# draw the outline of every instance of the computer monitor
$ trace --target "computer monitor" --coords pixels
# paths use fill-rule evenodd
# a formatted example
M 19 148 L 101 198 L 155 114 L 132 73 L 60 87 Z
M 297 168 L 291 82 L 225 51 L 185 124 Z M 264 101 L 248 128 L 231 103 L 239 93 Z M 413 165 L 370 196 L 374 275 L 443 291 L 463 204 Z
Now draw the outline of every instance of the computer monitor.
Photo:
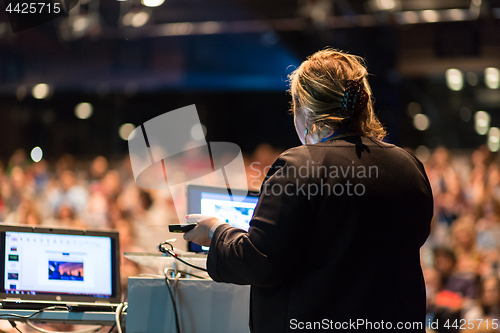
M 235 227 L 248 231 L 249 227 L 249 223 L 253 215 L 254 210 L 257 204 L 259 196 L 259 192 L 255 191 L 229 190 L 225 188 L 196 185 L 188 185 L 187 190 L 187 210 L 188 214 L 201 214 L 215 217 L 222 221 L 227 223 Z M 187 249 L 191 252 L 206 252 L 209 248 L 190 242 Z
M 120 303 L 121 294 L 119 264 L 120 259 L 118 233 L 114 231 L 90 231 L 67 229 L 4 225 L 0 225 L 0 297 L 4 299 L 14 298 L 26 301 L 48 301 Z

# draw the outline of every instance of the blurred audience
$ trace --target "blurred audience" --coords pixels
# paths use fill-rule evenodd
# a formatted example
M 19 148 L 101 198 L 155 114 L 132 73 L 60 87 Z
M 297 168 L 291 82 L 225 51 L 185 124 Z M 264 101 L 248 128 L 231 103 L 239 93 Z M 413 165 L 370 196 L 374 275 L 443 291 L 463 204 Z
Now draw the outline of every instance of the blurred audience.
M 120 235 L 122 285 L 125 289 L 128 276 L 141 274 L 141 267 L 123 256 L 123 252 L 156 252 L 156 245 L 168 238 L 168 224 L 179 223 L 176 211 L 185 207 L 174 207 L 174 196 L 184 198 L 185 192 L 171 193 L 165 190 L 146 190 L 137 186 L 133 178 L 129 157 L 118 160 L 108 160 L 104 155 L 85 161 L 70 155 L 65 155 L 54 161 L 43 160 L 37 163 L 31 162 L 23 149 L 17 149 L 6 164 L 0 163 L 0 223 L 50 226 L 87 229 L 114 229 L 119 231 Z M 246 182 L 258 188 L 264 177 L 264 173 L 280 152 L 271 146 L 265 144 L 256 149 L 255 153 L 246 157 L 245 162 L 249 170 L 252 162 L 257 173 L 249 173 Z M 184 161 L 186 165 L 179 167 L 175 166 L 173 175 L 183 182 L 187 172 L 200 164 L 198 156 L 194 155 Z M 243 176 L 242 184 L 246 184 Z
M 433 191 L 435 202 L 435 211 L 430 236 L 422 249 L 422 262 L 428 295 L 428 321 L 439 319 L 440 325 L 432 331 L 445 332 L 464 330 L 478 332 L 499 331 L 500 323 L 496 329 L 492 329 L 492 319 L 498 318 L 500 306 L 499 271 L 500 231 L 500 159 L 485 147 L 481 147 L 468 154 L 463 152 L 453 154 L 445 148 L 439 146 L 427 160 L 423 160 Z M 480 322 L 489 318 L 489 325 Z M 443 327 L 447 322 L 449 327 Z
M 452 320 L 469 319 L 500 319 L 500 158 L 485 147 L 481 147 L 469 153 L 453 153 L 443 147 L 438 147 L 427 159 L 421 158 L 427 172 L 435 200 L 435 211 L 430 236 L 422 248 L 422 263 L 427 290 L 429 320 L 439 318 Z M 172 199 L 186 194 L 157 190 L 146 190 L 138 187 L 134 181 L 128 156 L 121 160 L 109 160 L 101 155 L 90 161 L 82 161 L 68 154 L 53 162 L 30 163 L 22 149 L 14 152 L 7 164 L 0 163 L 0 221 L 7 223 L 37 225 L 51 225 L 95 229 L 117 229 L 120 233 L 122 252 L 146 251 L 154 253 L 156 244 L 164 237 L 168 224 L 178 222 Z M 245 155 L 247 182 L 250 188 L 258 189 L 268 169 L 280 152 L 269 144 L 262 144 L 251 154 Z M 176 167 L 176 177 L 183 181 L 187 169 L 197 167 L 196 156 L 190 156 L 185 165 Z M 125 283 L 127 276 L 140 273 L 140 267 L 130 261 L 122 260 L 122 271 Z M 433 330 L 438 332 L 458 329 L 440 327 Z M 481 332 L 484 328 L 474 327 L 474 331 Z

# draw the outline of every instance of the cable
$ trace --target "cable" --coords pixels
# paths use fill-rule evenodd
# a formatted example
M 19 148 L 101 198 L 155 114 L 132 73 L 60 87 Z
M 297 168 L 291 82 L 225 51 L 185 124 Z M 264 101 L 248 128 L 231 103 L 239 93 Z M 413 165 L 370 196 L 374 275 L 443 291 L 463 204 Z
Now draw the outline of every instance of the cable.
M 38 331 L 45 333 L 62 333 L 60 332 L 50 331 L 42 329 L 43 328 L 37 327 L 28 320 L 36 315 L 48 310 L 60 310 L 69 311 L 69 308 L 65 306 L 48 306 L 50 307 L 43 308 L 31 314 L 26 316 L 14 314 L 0 314 L 0 319 L 5 316 L 11 317 L 15 318 L 26 319 L 26 324 L 32 328 Z M 91 328 L 84 330 L 73 332 L 71 333 L 86 333 L 95 332 L 104 326 L 95 326 Z M 9 320 L 14 328 L 20 332 L 20 330 L 16 327 L 15 322 L 13 326 L 13 321 Z M 70 333 L 72 332 L 67 332 Z
M 11 314 L 0 314 L 0 319 L 4 319 L 4 318 L 1 317 L 7 316 L 8 317 L 24 319 L 28 319 L 47 310 L 62 310 L 69 311 L 69 309 L 67 307 L 63 306 L 51 306 L 49 307 L 43 308 L 29 315 L 25 315 Z M 9 319 L 7 318 L 5 319 L 7 320 Z
M 3 319 L 8 320 L 9 317 L 15 319 L 13 318 L 27 319 L 32 317 L 41 312 L 35 312 L 29 315 L 25 315 L 11 314 L 0 314 L 0 319 Z M 8 318 L 4 318 L 2 317 L 7 316 Z
M 13 328 L 14 328 L 20 333 L 22 333 L 17 326 L 17 325 L 13 320 L 9 320 L 9 322 Z
M 121 316 L 126 309 L 128 308 L 128 304 L 125 302 L 121 303 L 120 303 L 115 312 L 115 323 L 117 330 L 118 333 L 122 333 L 121 322 Z
M 111 333 L 116 326 L 116 322 L 114 323 L 113 324 L 110 329 L 107 333 Z
M 120 318 L 120 314 L 124 306 L 124 303 L 120 303 L 115 312 L 115 324 L 117 328 L 117 332 L 121 333 L 121 327 Z
M 25 319 L 27 325 L 36 330 L 43 333 L 63 333 L 65 332 L 51 331 L 45 330 L 31 323 L 29 319 L 45 311 L 50 310 L 60 310 L 69 311 L 69 308 L 65 306 L 48 306 L 50 307 L 43 308 L 29 315 L 7 314 L 0 314 L 0 319 L 4 319 L 8 320 L 12 327 L 16 329 L 18 332 L 22 333 L 17 326 L 13 320 L 9 320 L 9 318 L 14 318 Z M 66 333 L 87 333 L 96 332 L 105 326 L 99 325 L 101 326 L 95 326 L 84 330 L 68 332 Z M 126 303 L 121 303 L 119 307 L 122 307 L 118 316 L 119 320 L 122 314 L 128 306 Z M 121 333 L 121 326 L 118 326 L 118 332 Z M 116 324 L 116 323 L 111 327 L 110 333 Z M 8 318 L 2 318 L 6 316 Z
M 176 302 L 172 291 L 170 287 L 169 279 L 168 278 L 167 274 L 168 270 L 166 268 L 164 272 L 165 274 L 165 279 L 167 286 L 171 299 L 174 311 L 175 320 L 176 328 L 177 333 L 181 333 L 181 329 L 180 328 L 178 315 Z
M 188 266 L 202 271 L 207 272 L 207 269 L 197 266 L 187 262 L 180 258 L 178 256 L 174 251 L 173 245 L 168 240 L 158 245 L 158 250 L 163 253 L 168 254 L 174 258 L 178 260 Z M 177 333 L 181 333 L 178 314 L 177 307 L 173 292 L 172 292 L 168 276 L 168 272 L 173 269 L 165 269 L 164 271 L 165 279 L 167 286 L 171 299 L 174 311 L 176 328 Z M 206 278 L 187 272 L 176 270 L 177 272 L 181 272 L 185 274 L 191 275 L 202 279 L 206 279 Z M 177 281 L 179 274 L 177 274 L 175 280 Z M 165 245 L 169 245 L 170 249 L 166 248 Z
M 163 253 L 169 254 L 169 255 L 190 267 L 203 271 L 207 272 L 207 269 L 191 264 L 178 257 L 178 256 L 173 250 L 173 245 L 166 241 L 158 245 L 158 250 Z M 171 249 L 165 248 L 164 245 L 169 245 Z

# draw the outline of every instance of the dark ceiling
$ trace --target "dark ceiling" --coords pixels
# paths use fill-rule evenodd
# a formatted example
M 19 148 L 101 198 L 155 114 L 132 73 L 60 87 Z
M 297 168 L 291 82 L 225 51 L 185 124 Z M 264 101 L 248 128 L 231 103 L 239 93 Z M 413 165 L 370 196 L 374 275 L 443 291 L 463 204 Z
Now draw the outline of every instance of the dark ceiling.
M 484 85 L 466 86 L 462 92 L 451 92 L 446 87 L 444 72 L 451 67 L 476 74 L 482 81 L 485 67 L 500 67 L 500 0 L 304 0 L 296 1 L 274 0 L 166 0 L 160 7 L 149 8 L 137 1 L 89 0 L 78 3 L 67 15 L 30 29 L 13 33 L 4 11 L 0 12 L 0 131 L 9 135 L 0 142 L 0 155 L 6 156 L 19 146 L 28 148 L 41 142 L 50 148 L 54 156 L 66 152 L 85 154 L 126 153 L 126 145 L 115 133 L 122 122 L 140 123 L 169 110 L 195 103 L 203 110 L 210 139 L 235 142 L 249 152 L 260 142 L 268 142 L 285 148 L 298 144 L 288 116 L 287 74 L 311 53 L 328 46 L 366 57 L 378 113 L 390 132 L 389 141 L 415 148 L 422 144 L 432 147 L 442 144 L 452 147 L 471 148 L 483 143 L 484 138 L 475 134 L 472 124 L 460 118 L 459 111 L 465 106 L 471 110 L 488 110 L 492 116 L 492 123 L 500 123 L 496 115 L 500 107 L 499 90 L 487 90 Z M 405 111 L 409 102 L 418 102 L 433 124 L 426 132 L 416 131 Z M 73 108 L 80 100 L 94 103 L 95 115 L 84 125 L 75 118 Z M 35 100 L 29 94 L 31 87 L 42 82 L 51 85 L 51 94 L 47 100 Z M 264 126 L 265 119 L 272 119 L 272 125 Z M 109 127 L 112 134 L 104 134 Z
M 66 15 L 43 25 L 12 34 L 6 16 L 0 19 L 0 63 L 0 92 L 12 93 L 22 84 L 29 86 L 44 80 L 64 90 L 85 90 L 103 86 L 109 89 L 123 89 L 129 83 L 147 91 L 169 88 L 208 88 L 212 87 L 248 89 L 281 90 L 280 76 L 286 76 L 286 67 L 298 64 L 308 54 L 328 45 L 366 56 L 372 52 L 373 43 L 380 39 L 373 34 L 382 34 L 381 44 L 395 44 L 381 46 L 380 51 L 388 47 L 395 53 L 392 66 L 398 66 L 403 76 L 442 73 L 445 69 L 438 59 L 444 59 L 448 67 L 448 58 L 470 58 L 468 66 L 480 68 L 485 63 L 500 62 L 499 35 L 500 0 L 371 0 L 367 1 L 327 0 L 272 1 L 256 0 L 166 0 L 162 5 L 152 8 L 144 6 L 139 1 L 87 0 L 80 2 Z M 140 12 L 149 17 L 144 25 L 133 28 L 124 16 L 132 17 Z M 433 11 L 438 14 L 437 23 L 428 14 Z M 242 82 L 248 82 L 234 87 L 234 81 Z

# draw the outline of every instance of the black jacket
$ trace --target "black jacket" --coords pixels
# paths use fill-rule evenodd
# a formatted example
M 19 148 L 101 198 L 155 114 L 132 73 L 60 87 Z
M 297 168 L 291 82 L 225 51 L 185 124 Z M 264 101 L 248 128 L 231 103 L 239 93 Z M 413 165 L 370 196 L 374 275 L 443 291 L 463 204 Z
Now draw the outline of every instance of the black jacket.
M 402 328 L 397 325 L 407 325 L 401 331 L 424 332 L 425 309 L 425 287 L 420 264 L 419 250 L 429 234 L 433 208 L 431 189 L 422 164 L 412 155 L 399 147 L 366 137 L 348 137 L 343 139 L 296 147 L 285 152 L 275 161 L 261 189 L 261 194 L 248 232 L 224 224 L 217 228 L 212 239 L 207 265 L 210 276 L 216 281 L 251 285 L 250 327 L 253 332 L 293 332 L 302 329 L 339 329 L 366 332 Z

